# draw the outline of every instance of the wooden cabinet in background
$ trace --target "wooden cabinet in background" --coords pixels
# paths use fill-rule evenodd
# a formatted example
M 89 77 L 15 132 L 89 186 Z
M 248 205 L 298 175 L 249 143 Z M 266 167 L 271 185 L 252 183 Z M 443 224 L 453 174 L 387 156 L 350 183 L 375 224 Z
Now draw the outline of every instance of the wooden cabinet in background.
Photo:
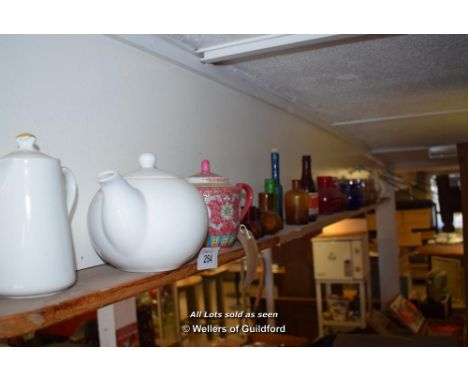
M 417 247 L 422 245 L 424 240 L 431 238 L 436 233 L 431 229 L 434 227 L 433 216 L 433 212 L 431 208 L 425 208 L 423 209 L 417 209 L 397 210 L 396 216 L 397 222 L 398 246 L 401 247 Z M 368 214 L 368 222 L 369 230 L 374 231 L 376 230 L 376 222 L 374 214 Z

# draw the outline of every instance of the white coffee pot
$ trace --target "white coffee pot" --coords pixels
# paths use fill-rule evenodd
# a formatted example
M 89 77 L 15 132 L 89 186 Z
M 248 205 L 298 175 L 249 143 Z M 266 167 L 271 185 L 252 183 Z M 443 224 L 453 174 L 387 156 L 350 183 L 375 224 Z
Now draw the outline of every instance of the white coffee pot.
M 35 148 L 36 137 L 30 134 L 17 135 L 18 150 L 0 158 L 0 296 L 15 298 L 38 296 L 52 294 L 70 286 L 76 281 L 76 269 L 70 224 L 70 216 L 74 206 L 77 194 L 77 185 L 72 173 L 67 168 L 62 167 L 59 160 L 46 155 Z

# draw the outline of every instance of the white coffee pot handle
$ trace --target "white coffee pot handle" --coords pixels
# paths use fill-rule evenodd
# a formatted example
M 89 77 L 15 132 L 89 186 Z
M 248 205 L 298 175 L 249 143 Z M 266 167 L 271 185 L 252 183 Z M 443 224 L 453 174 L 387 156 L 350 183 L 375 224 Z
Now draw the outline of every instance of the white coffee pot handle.
M 65 179 L 66 198 L 67 210 L 70 220 L 72 217 L 74 208 L 77 197 L 78 189 L 76 180 L 72 172 L 66 167 L 62 167 L 62 171 L 64 175 Z

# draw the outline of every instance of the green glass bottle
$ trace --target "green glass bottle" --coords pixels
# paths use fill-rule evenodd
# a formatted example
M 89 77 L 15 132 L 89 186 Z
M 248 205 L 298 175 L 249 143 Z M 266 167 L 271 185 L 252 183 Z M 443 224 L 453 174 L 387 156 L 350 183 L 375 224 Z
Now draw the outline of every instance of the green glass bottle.
M 273 209 L 274 212 L 278 213 L 279 211 L 278 201 L 279 201 L 277 196 L 276 194 L 277 188 L 277 184 L 275 179 L 271 178 L 269 179 L 265 179 L 264 182 L 264 189 L 265 193 L 273 194 L 274 196 Z
M 276 185 L 275 198 L 277 201 L 277 208 L 278 208 L 277 212 L 282 220 L 283 218 L 283 190 L 280 179 L 280 155 L 277 148 L 273 148 L 271 154 L 271 160 L 272 178 L 276 181 Z

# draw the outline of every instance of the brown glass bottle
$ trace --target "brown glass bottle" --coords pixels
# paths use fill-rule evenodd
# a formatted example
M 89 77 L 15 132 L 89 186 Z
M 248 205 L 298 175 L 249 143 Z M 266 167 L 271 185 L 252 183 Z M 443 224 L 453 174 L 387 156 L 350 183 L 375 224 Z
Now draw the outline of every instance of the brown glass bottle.
M 308 192 L 309 196 L 309 221 L 316 221 L 319 211 L 319 202 L 318 193 L 312 176 L 311 165 L 311 159 L 310 155 L 303 155 L 302 158 L 302 167 L 301 184 L 302 188 Z
M 248 213 L 244 219 L 242 223 L 251 231 L 255 238 L 256 239 L 263 237 L 265 233 L 264 230 L 260 217 L 261 217 L 261 214 L 259 209 L 253 206 L 251 206 Z
M 282 221 L 280 217 L 277 213 L 273 211 L 274 199 L 274 194 L 262 192 L 258 194 L 259 202 L 259 208 L 261 211 L 261 222 L 264 228 L 266 234 L 273 234 L 279 231 L 282 227 Z
M 285 211 L 286 223 L 292 225 L 300 225 L 307 224 L 309 220 L 309 193 L 302 188 L 300 180 L 292 180 L 292 189 L 288 191 L 285 195 Z

